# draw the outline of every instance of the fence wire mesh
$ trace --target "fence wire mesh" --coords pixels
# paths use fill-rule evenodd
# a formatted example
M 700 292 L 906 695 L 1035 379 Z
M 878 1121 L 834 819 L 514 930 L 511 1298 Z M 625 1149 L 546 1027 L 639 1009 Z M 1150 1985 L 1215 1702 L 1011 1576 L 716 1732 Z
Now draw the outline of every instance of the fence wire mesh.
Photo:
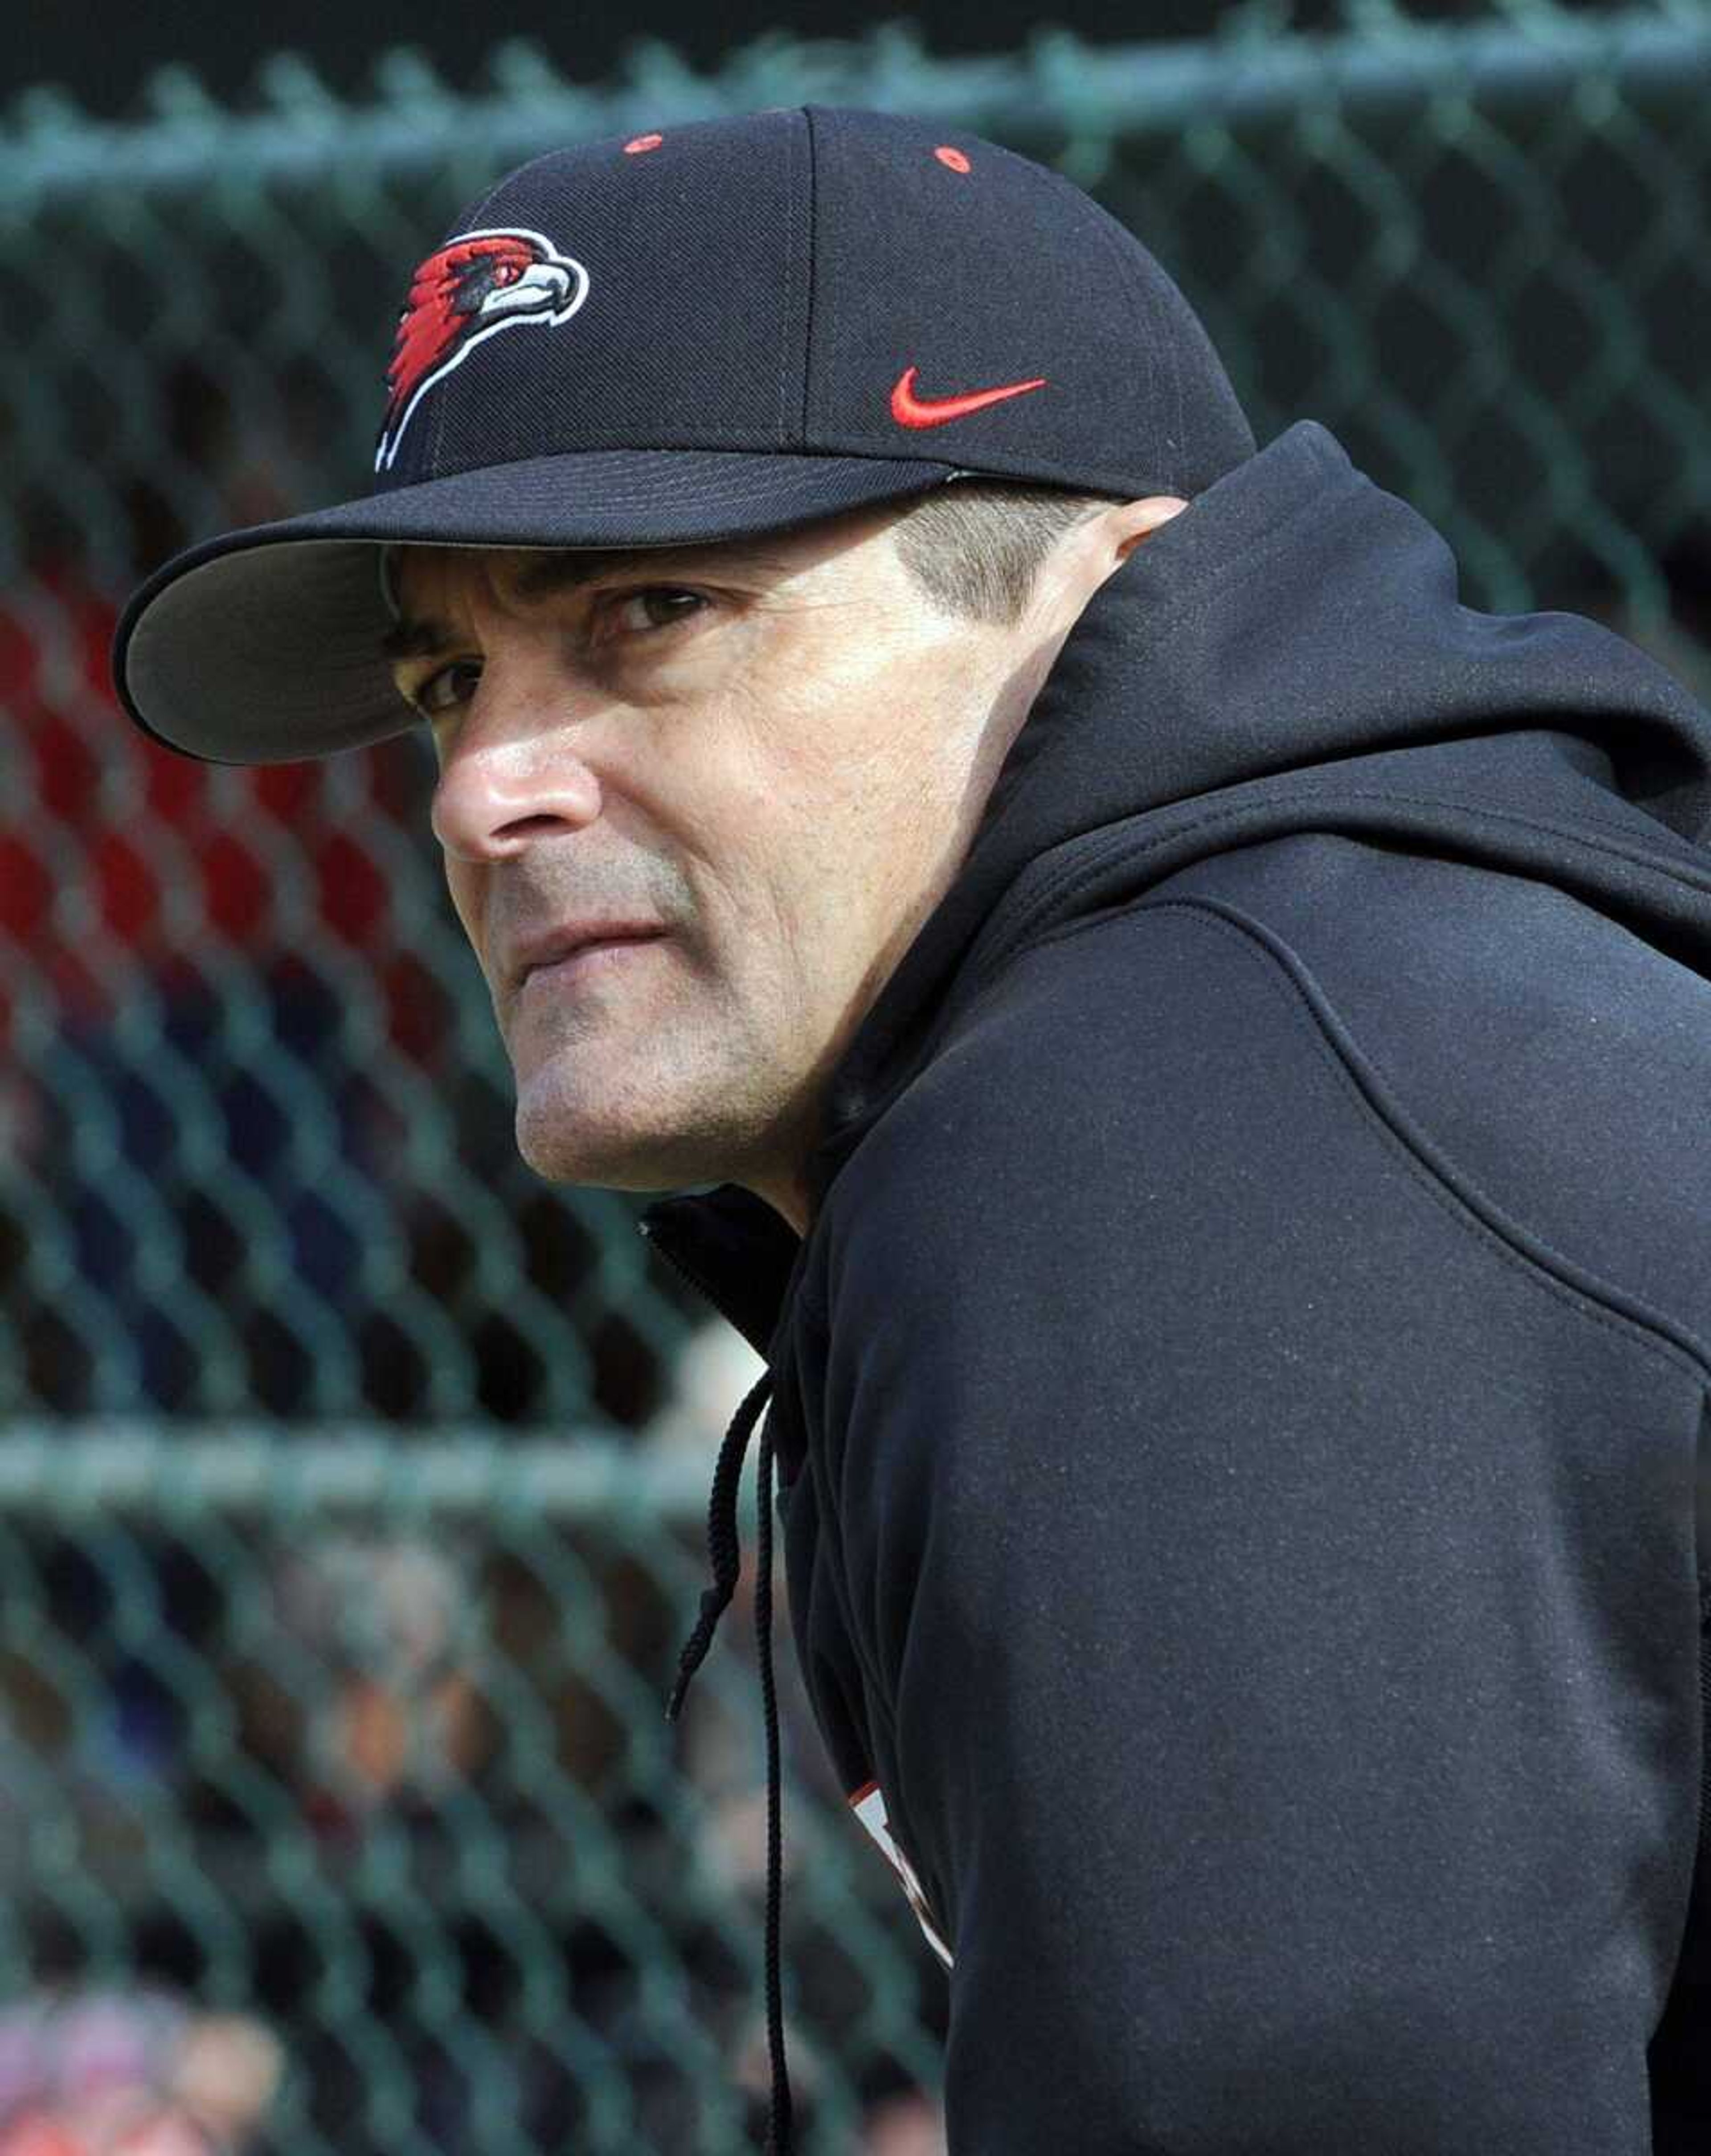
M 37 90 L 0 127 L 0 430 L 8 473 L 0 516 L 0 2156 L 126 2120 L 169 2145 L 300 2152 L 737 2150 L 763 2123 L 761 1728 L 740 1614 L 673 1732 L 661 1706 L 701 1580 L 698 1522 L 718 1432 L 758 1366 L 633 1232 L 640 1199 L 541 1183 L 515 1152 L 508 1069 L 427 831 L 431 757 L 419 741 L 259 771 L 197 765 L 150 747 L 118 715 L 105 656 L 119 605 L 140 576 L 190 539 L 362 490 L 404 274 L 480 187 L 528 155 L 592 135 L 810 99 L 926 112 L 1060 167 L 1133 226 L 1176 275 L 1222 351 L 1261 439 L 1313 415 L 1451 539 L 1471 606 L 1597 613 L 1707 691 L 1711 11 L 1698 1 L 1590 15 L 1534 3 L 1447 25 L 1352 0 L 1338 34 L 1299 35 L 1277 6 L 1232 9 L 1205 44 L 1092 50 L 1052 30 L 1020 53 L 943 62 L 904 23 L 848 46 L 766 38 L 705 79 L 645 43 L 621 82 L 579 86 L 528 45 L 497 48 L 480 91 L 454 96 L 416 54 L 384 55 L 367 102 L 342 103 L 295 58 L 270 62 L 244 110 L 215 105 L 182 69 L 146 85 L 142 121 L 103 126 Z M 833 1787 L 786 1647 L 786 2012 L 804 2148 L 822 2152 L 932 2147 L 943 1982 L 891 1878 Z

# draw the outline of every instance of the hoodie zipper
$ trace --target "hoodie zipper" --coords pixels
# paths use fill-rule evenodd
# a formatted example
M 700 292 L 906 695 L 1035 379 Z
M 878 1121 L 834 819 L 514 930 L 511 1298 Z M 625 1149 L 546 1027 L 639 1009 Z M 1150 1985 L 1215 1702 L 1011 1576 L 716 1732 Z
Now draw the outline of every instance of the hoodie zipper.
M 701 1274 L 660 1240 L 655 1231 L 655 1224 L 644 1219 L 638 1222 L 639 1231 L 675 1272 L 701 1295 L 722 1319 L 741 1335 L 743 1330 L 729 1308 Z

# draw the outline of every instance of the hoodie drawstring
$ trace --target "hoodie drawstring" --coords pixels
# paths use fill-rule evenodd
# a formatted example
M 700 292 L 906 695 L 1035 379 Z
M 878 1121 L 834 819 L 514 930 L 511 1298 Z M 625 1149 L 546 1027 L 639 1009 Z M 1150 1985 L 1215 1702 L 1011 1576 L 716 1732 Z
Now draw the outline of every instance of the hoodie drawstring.
M 766 1985 L 773 2100 L 764 2156 L 791 2156 L 792 2105 L 784 2050 L 779 1961 L 781 1884 L 781 1795 L 777 1705 L 770 1652 L 772 1599 L 772 1444 L 769 1427 L 762 1430 L 758 1483 L 758 1523 L 755 1608 L 765 1727 L 768 1778 L 768 1880 L 766 1925 Z M 740 1572 L 740 1543 L 737 1522 L 737 1497 L 748 1441 L 772 1393 L 771 1370 L 763 1375 L 737 1409 L 721 1447 L 709 1502 L 708 1545 L 714 1584 L 702 1592 L 697 1624 L 681 1654 L 679 1669 L 665 1711 L 668 1722 L 677 1720 L 689 1683 L 712 1644 L 719 1619 L 732 1598 Z

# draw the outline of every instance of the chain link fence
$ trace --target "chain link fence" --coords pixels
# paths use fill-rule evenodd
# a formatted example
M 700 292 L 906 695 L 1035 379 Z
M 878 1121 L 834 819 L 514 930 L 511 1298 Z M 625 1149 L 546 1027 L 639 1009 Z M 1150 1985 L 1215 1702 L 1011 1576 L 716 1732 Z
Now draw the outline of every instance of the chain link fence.
M 383 56 L 367 103 L 336 100 L 300 59 L 272 61 L 243 111 L 215 106 L 182 69 L 144 85 L 141 121 L 106 126 L 37 91 L 0 124 L 0 236 L 8 329 L 0 348 L 0 2156 L 95 2147 L 312 2152 L 734 2151 L 757 2145 L 765 2114 L 762 1738 L 746 1611 L 729 1621 L 676 1730 L 662 1705 L 701 1581 L 700 1522 L 718 1433 L 759 1365 L 645 1250 L 629 1195 L 543 1186 L 515 1153 L 508 1073 L 480 977 L 446 901 L 426 822 L 431 758 L 420 740 L 259 771 L 199 766 L 152 747 L 118 716 L 105 657 L 117 608 L 139 577 L 188 540 L 362 490 L 406 273 L 486 181 L 560 141 L 804 100 L 922 111 L 1059 167 L 1132 225 L 1176 275 L 1222 351 L 1261 440 L 1311 415 L 1451 539 L 1473 607 L 1570 607 L 1609 621 L 1707 694 L 1711 10 L 1696 0 L 1599 15 L 1514 3 L 1491 19 L 1434 25 L 1354 0 L 1337 35 L 1295 34 L 1282 7 L 1231 9 L 1205 44 L 1091 50 L 1054 30 L 1020 54 L 939 62 L 906 23 L 850 46 L 767 38 L 706 79 L 642 44 L 621 82 L 578 86 L 532 47 L 497 48 L 484 93 L 455 98 L 407 51 Z M 891 1876 L 833 1785 L 784 1643 L 786 2000 L 792 2070 L 808 2151 L 916 2156 L 933 2147 L 944 1982 Z

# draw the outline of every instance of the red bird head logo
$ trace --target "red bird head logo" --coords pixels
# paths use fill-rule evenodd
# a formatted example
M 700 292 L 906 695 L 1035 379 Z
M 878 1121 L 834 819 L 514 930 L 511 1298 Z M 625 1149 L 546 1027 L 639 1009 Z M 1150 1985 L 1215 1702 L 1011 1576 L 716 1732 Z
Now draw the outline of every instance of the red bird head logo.
M 581 264 L 558 252 L 541 234 L 521 228 L 476 230 L 459 235 L 424 261 L 416 270 L 399 321 L 387 377 L 389 394 L 375 456 L 376 471 L 390 468 L 415 408 L 428 389 L 463 362 L 479 343 L 504 331 L 527 326 L 552 326 L 565 321 L 578 310 L 588 293 L 588 277 Z

